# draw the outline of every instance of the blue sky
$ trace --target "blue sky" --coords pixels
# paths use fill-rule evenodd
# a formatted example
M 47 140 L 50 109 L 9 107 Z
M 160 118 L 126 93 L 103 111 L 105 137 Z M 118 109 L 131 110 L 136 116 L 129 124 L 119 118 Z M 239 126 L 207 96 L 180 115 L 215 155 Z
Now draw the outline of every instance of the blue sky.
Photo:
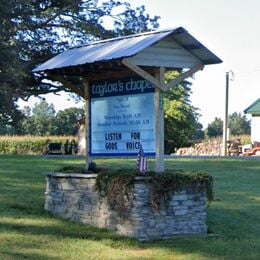
M 190 33 L 225 62 L 221 63 L 223 64 L 206 66 L 203 71 L 196 73 L 193 82 L 192 89 L 193 93 L 191 97 L 192 104 L 200 109 L 201 116 L 200 121 L 205 127 L 217 117 L 223 118 L 225 105 L 225 73 L 231 69 L 234 73 L 234 80 L 230 82 L 229 109 L 229 113 L 237 112 L 241 112 L 257 99 L 260 98 L 260 86 L 259 82 L 260 68 L 260 30 L 258 27 L 260 24 L 260 1 L 256 0 L 241 1 L 229 0 L 132 0 L 127 1 L 135 6 L 144 4 L 148 13 L 152 15 L 158 15 L 161 17 L 160 22 L 160 28 L 172 28 L 180 26 L 184 27 Z M 57 98 L 50 95 L 46 101 L 55 104 L 57 110 L 70 106 L 74 106 L 74 102 L 68 102 L 66 97 Z M 19 103 L 24 107 L 25 103 Z M 36 100 L 32 99 L 31 103 Z

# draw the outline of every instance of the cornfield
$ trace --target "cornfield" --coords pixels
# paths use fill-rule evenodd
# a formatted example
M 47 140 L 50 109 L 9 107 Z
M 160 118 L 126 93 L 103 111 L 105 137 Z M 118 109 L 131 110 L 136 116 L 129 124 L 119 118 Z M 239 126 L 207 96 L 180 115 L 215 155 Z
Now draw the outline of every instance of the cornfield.
M 49 142 L 50 143 L 59 143 L 63 146 L 66 142 L 70 143 L 73 142 L 77 143 L 77 138 L 72 136 L 0 136 L 0 154 L 8 154 L 31 155 L 37 155 L 46 154 L 47 152 Z

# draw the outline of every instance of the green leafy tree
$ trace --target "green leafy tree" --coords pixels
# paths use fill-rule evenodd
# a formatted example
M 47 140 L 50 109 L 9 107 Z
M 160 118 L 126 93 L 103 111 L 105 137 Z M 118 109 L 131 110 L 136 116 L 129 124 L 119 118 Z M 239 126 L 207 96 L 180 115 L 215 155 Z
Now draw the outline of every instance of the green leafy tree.
M 3 84 L 1 89 L 1 82 L 3 78 L 1 80 L 1 70 L 0 72 L 0 127 L 1 125 L 0 134 L 4 135 L 5 134 L 14 134 L 19 133 L 19 123 L 23 118 L 23 114 L 18 110 L 17 106 L 13 101 L 11 93 L 9 95 L 8 92 L 9 92 L 8 87 L 4 84 Z M 1 60 L 0 58 L 0 62 L 1 64 Z
M 32 109 L 28 107 L 24 107 L 22 111 L 24 118 L 21 123 L 22 134 L 37 135 L 43 136 L 54 135 L 76 135 L 78 130 L 77 122 L 84 117 L 84 109 L 75 107 L 64 109 L 66 110 L 61 110 L 56 114 L 53 104 L 49 104 L 44 100 L 39 103 L 36 103 Z
M 77 122 L 84 117 L 84 109 L 80 108 L 72 107 L 58 112 L 55 117 L 55 121 L 54 130 L 55 135 L 76 135 L 78 131 L 78 127 Z
M 206 136 L 210 138 L 213 137 L 221 136 L 223 133 L 223 121 L 219 118 L 216 117 L 212 123 L 208 124 L 208 127 L 206 129 Z
M 205 133 L 203 129 L 203 125 L 201 123 L 197 122 L 195 126 L 196 126 L 196 130 L 194 134 L 193 139 L 195 141 L 199 141 L 204 139 L 205 137 Z
M 250 125 L 250 120 L 247 119 L 245 115 L 243 115 L 240 113 L 234 112 L 233 114 L 229 115 L 228 120 L 228 125 L 230 129 L 230 134 L 233 135 L 237 135 L 250 134 L 250 129 L 251 123 Z M 216 118 L 213 122 L 209 124 L 206 130 L 206 136 L 209 137 L 213 137 L 222 136 L 223 132 L 223 122 L 221 118 Z
M 36 103 L 31 112 L 32 115 L 23 120 L 21 124 L 22 124 L 23 132 L 25 134 L 36 135 L 41 136 L 50 135 L 54 134 L 55 111 L 53 104 L 49 104 L 45 101 L 44 100 L 39 103 Z M 27 116 L 28 114 L 28 107 L 26 110 Z
M 187 146 L 191 144 L 195 134 L 198 127 L 198 119 L 199 115 L 196 108 L 191 105 L 190 97 L 191 89 L 191 82 L 185 81 L 168 91 L 165 95 L 164 102 L 165 124 L 165 152 L 170 153 L 174 152 L 176 148 Z M 178 72 L 168 72 L 166 75 L 166 82 L 174 78 L 178 75 Z
M 250 120 L 247 119 L 245 115 L 243 115 L 240 113 L 235 112 L 229 116 L 229 121 L 230 131 L 232 135 L 237 135 L 250 134 L 251 125 Z
M 130 4 L 119 1 L 110 0 L 106 1 L 88 0 L 66 0 L 62 1 L 52 0 L 0 0 L 0 7 L 0 90 L 0 120 L 2 124 L 14 125 L 23 117 L 17 108 L 16 101 L 20 98 L 27 99 L 29 96 L 69 90 L 63 86 L 55 84 L 49 81 L 43 81 L 45 75 L 39 75 L 36 77 L 32 77 L 31 72 L 32 68 L 46 60 L 52 56 L 76 44 L 83 44 L 91 40 L 103 39 L 116 36 L 145 31 L 158 27 L 158 16 L 151 17 L 145 12 L 145 8 L 142 6 L 135 9 L 131 8 Z M 109 19 L 113 29 L 106 29 L 105 22 Z

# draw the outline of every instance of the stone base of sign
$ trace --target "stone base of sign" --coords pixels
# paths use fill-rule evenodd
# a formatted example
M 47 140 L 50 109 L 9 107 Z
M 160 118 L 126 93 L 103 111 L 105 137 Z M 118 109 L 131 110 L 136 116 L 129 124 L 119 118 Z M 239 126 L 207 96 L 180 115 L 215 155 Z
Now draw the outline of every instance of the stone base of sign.
M 136 238 L 139 240 L 144 240 L 165 239 L 177 236 L 190 235 L 205 235 L 207 232 L 205 206 L 206 208 L 206 196 L 205 191 L 195 194 L 193 189 L 187 189 L 172 195 L 166 206 L 162 206 L 159 210 L 155 210 L 151 205 L 149 193 L 149 186 L 145 182 L 143 177 L 137 177 L 134 185 L 133 196 L 133 200 L 129 209 L 129 213 L 124 218 L 119 216 L 117 212 L 111 209 L 105 198 L 100 198 L 95 188 L 96 175 L 80 174 L 70 174 L 57 173 L 53 174 L 48 174 L 46 178 L 47 183 L 46 188 L 46 192 L 45 209 L 53 214 L 70 220 L 88 224 L 98 227 L 116 231 L 116 233 Z

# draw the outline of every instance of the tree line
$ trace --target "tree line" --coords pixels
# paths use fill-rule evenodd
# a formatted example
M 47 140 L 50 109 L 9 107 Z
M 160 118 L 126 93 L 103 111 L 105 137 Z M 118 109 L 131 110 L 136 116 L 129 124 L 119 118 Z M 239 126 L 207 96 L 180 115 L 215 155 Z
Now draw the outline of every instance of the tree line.
M 240 113 L 235 112 L 228 116 L 228 127 L 230 130 L 230 134 L 237 136 L 242 135 L 246 135 L 250 134 L 251 128 L 251 124 L 250 120 L 247 119 L 245 115 L 243 115 Z M 216 117 L 213 122 L 211 122 L 208 126 L 205 131 L 205 136 L 208 137 L 215 137 L 222 136 L 223 134 L 223 120 L 220 118 Z
M 199 116 L 198 109 L 193 107 L 190 103 L 189 94 L 190 83 L 186 82 L 185 84 L 181 84 L 172 90 L 165 94 L 164 100 L 165 122 L 165 153 L 171 153 L 181 147 L 186 147 L 191 145 L 206 138 L 209 138 L 222 136 L 223 132 L 223 121 L 219 118 L 215 118 L 213 122 L 209 124 L 205 130 L 202 129 L 202 126 L 199 122 Z M 21 110 L 22 118 L 17 122 L 16 127 L 1 124 L 1 119 L 0 122 L 0 135 L 30 135 L 34 136 L 65 135 L 70 135 L 74 136 L 78 134 L 79 122 L 85 117 L 85 112 L 83 108 L 72 107 L 56 112 L 54 108 L 53 104 L 49 104 L 44 100 L 39 101 L 41 102 L 35 104 L 33 108 L 25 107 Z M 246 116 L 236 112 L 229 116 L 229 123 L 230 133 L 233 135 L 239 135 L 250 134 L 250 122 L 246 117 Z
M 64 135 L 69 136 L 73 136 L 77 135 L 78 131 L 78 125 L 80 119 L 84 118 L 84 109 L 75 107 L 69 108 L 56 112 L 53 104 L 48 104 L 44 99 L 38 103 L 36 103 L 32 109 L 29 106 L 25 107 L 21 110 L 22 118 L 17 122 L 15 127 L 8 125 L 3 125 L 0 129 L 0 135 L 21 135 L 44 136 L 48 136 L 53 135 L 62 136 Z

